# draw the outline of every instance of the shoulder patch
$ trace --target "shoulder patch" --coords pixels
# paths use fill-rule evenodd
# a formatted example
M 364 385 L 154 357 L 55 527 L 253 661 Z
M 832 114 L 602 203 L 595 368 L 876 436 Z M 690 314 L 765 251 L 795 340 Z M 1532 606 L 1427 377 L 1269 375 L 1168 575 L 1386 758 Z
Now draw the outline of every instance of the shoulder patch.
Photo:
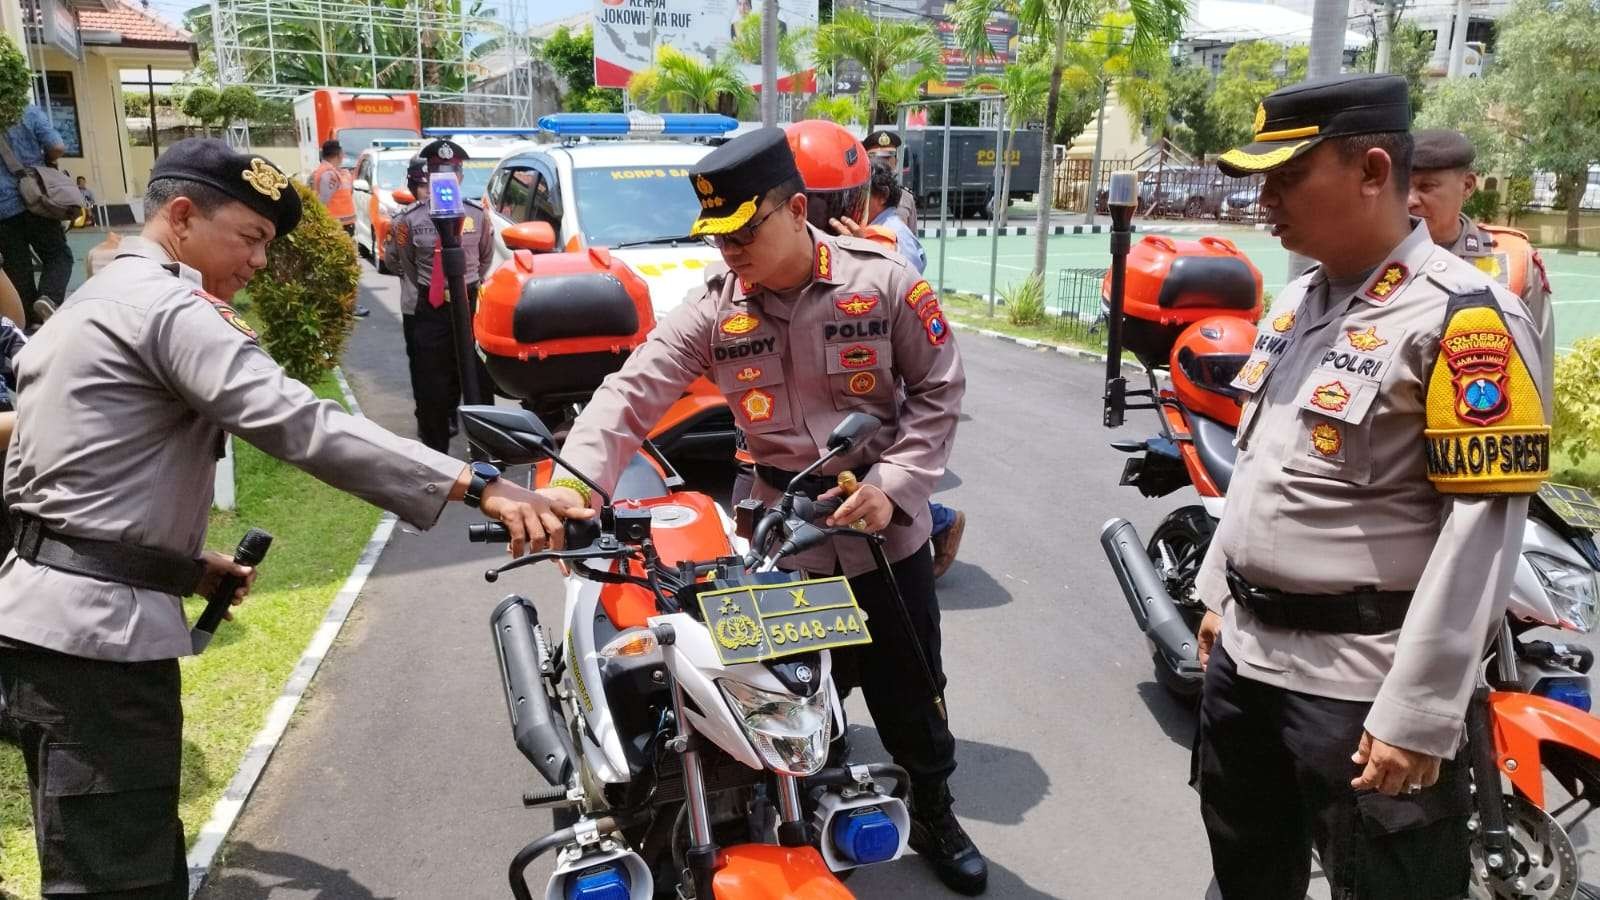
M 1377 276 L 1375 280 L 1371 282 L 1363 292 L 1365 296 L 1378 302 L 1386 302 L 1399 287 L 1404 283 L 1409 272 L 1406 266 L 1398 261 L 1391 261 L 1384 266 Z
M 258 335 L 253 329 L 237 312 L 230 304 L 201 289 L 195 289 L 192 293 L 210 304 L 227 323 L 253 341 L 258 340 Z
M 1484 289 L 1449 297 L 1445 325 L 1427 389 L 1426 467 L 1429 479 L 1443 493 L 1488 494 L 1533 493 L 1549 475 L 1550 433 L 1534 377 L 1522 359 L 1492 290 Z

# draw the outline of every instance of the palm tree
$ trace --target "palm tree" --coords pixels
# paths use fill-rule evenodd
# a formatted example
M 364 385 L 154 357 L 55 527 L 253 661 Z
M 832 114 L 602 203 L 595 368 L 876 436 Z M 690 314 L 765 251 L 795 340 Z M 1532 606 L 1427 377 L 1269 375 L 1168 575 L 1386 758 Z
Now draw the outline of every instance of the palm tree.
M 979 46 L 981 42 L 974 30 L 981 33 L 995 13 L 1005 11 L 1015 14 L 1022 32 L 1051 46 L 1050 80 L 1045 113 L 1048 134 L 1052 133 L 1059 106 L 1069 38 L 1083 27 L 1084 21 L 1104 8 L 1101 0 L 957 0 L 957 13 L 954 18 L 962 46 Z M 1126 0 L 1126 9 L 1132 20 L 1132 33 L 1128 42 L 1141 52 L 1164 47 L 1177 37 L 1187 12 L 1187 0 Z M 1040 195 L 1033 270 L 1042 277 L 1046 263 L 1054 178 L 1054 155 L 1048 142 L 1041 154 Z
M 932 27 L 925 24 L 872 18 L 855 9 L 836 9 L 833 21 L 820 27 L 816 37 L 817 62 L 831 66 L 843 61 L 853 61 L 862 68 L 867 84 L 867 124 L 869 128 L 876 119 L 883 82 L 893 73 L 910 69 L 910 79 L 919 82 L 942 78 L 943 64 L 940 43 Z
M 815 33 L 813 29 L 781 30 L 778 40 L 777 52 L 779 72 L 791 74 L 791 107 L 798 108 L 798 99 L 803 95 L 803 80 L 798 77 L 804 67 L 803 60 L 808 56 Z M 750 13 L 738 22 L 734 38 L 729 44 L 726 51 L 730 58 L 740 63 L 750 65 L 762 65 L 761 13 Z
M 866 119 L 865 112 L 858 97 L 846 95 L 838 95 L 830 97 L 819 97 L 810 103 L 807 112 L 809 116 L 835 122 L 842 125 L 860 124 Z
M 673 112 L 703 112 L 737 108 L 751 99 L 754 94 L 730 61 L 724 60 L 707 63 L 669 46 L 662 46 L 658 52 L 655 65 L 636 74 L 630 81 L 628 90 L 638 104 L 647 107 L 665 106 Z
M 1104 116 L 1107 103 L 1113 92 L 1137 120 L 1160 106 L 1161 71 L 1170 66 L 1170 58 L 1165 47 L 1138 47 L 1126 39 L 1133 26 L 1131 14 L 1113 11 L 1102 15 L 1098 24 L 1086 34 L 1084 40 L 1071 47 L 1067 52 L 1068 67 L 1063 77 L 1069 83 L 1087 87 L 1098 100 L 1096 141 L 1086 189 L 1086 222 L 1092 221 L 1095 207 L 1094 196 L 1098 186 L 1104 136 Z
M 999 208 L 999 228 L 1007 225 L 1012 168 L 1010 160 L 1015 149 L 1016 131 L 1031 121 L 1043 118 L 1050 79 L 1049 71 L 1043 65 L 1019 62 L 1007 67 L 999 79 L 987 76 L 967 82 L 968 92 L 1000 93 L 1004 98 L 1007 135 L 1004 153 L 1005 165 L 1000 195 Z M 1048 147 L 1049 140 L 1042 142 Z M 1046 128 L 1046 139 L 1050 132 Z

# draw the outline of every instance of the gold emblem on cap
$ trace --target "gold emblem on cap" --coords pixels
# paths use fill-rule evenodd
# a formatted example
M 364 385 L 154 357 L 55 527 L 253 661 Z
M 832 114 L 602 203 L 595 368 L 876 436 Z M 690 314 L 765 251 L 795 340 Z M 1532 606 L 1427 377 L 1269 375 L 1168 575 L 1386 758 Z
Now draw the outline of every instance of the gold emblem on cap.
M 710 195 L 714 193 L 715 189 L 714 185 L 703 175 L 697 175 L 694 180 L 696 191 L 702 195 Z
M 1253 133 L 1259 135 L 1265 127 L 1267 115 L 1263 104 L 1259 104 L 1255 116 L 1252 129 Z
M 280 200 L 282 190 L 289 186 L 289 180 L 284 174 L 261 157 L 254 157 L 251 161 L 251 168 L 243 171 L 240 176 L 259 193 L 274 201 Z
M 881 146 L 887 147 L 892 146 L 892 139 L 888 133 L 884 133 L 880 135 L 878 143 Z

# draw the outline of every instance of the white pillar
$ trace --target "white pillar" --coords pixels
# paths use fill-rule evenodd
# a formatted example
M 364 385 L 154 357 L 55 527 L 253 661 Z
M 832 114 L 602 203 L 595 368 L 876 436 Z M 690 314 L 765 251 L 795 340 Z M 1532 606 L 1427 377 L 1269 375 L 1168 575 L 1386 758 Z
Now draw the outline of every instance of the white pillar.
M 1470 18 L 1469 0 L 1457 0 L 1457 5 L 1447 73 L 1447 78 L 1456 78 L 1462 75 L 1466 45 L 1466 39 Z
M 213 507 L 224 510 L 233 510 L 236 505 L 236 498 L 234 476 L 234 458 L 231 435 L 224 435 L 224 457 L 218 460 L 215 470 Z

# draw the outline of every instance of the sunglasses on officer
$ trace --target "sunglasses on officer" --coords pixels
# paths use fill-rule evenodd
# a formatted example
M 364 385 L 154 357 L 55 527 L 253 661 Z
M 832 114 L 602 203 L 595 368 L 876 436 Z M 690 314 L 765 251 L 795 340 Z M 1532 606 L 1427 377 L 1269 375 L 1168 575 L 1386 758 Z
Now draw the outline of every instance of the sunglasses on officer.
M 770 209 L 765 213 L 735 231 L 720 235 L 706 235 L 702 238 L 708 245 L 719 250 L 728 245 L 743 247 L 754 241 L 756 233 L 763 223 L 775 213 L 784 208 L 788 204 L 780 204 Z

